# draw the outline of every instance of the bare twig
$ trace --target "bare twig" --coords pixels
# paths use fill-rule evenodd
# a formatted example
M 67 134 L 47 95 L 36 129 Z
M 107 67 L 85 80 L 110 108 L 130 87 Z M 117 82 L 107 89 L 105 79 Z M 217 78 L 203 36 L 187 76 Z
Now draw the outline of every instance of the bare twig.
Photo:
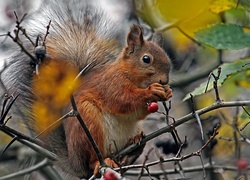
M 167 180 L 168 180 L 167 173 L 166 174 L 165 169 L 163 165 L 164 158 L 160 155 L 157 149 L 156 148 L 156 152 L 155 150 L 157 156 L 159 159 L 159 165 L 163 173 L 164 179 Z
M 212 72 L 211 72 L 208 77 L 207 83 L 205 89 L 204 93 L 206 93 L 208 88 L 209 83 L 212 75 Z
M 62 120 L 66 119 L 66 118 L 74 116 L 73 115 L 73 110 L 71 110 L 71 111 L 64 115 L 62 117 L 55 121 L 47 127 L 34 137 L 34 139 L 36 139 L 43 134 L 49 131 L 55 127 L 59 125 L 58 124 L 62 122 Z
M 236 9 L 238 8 L 240 1 L 241 0 L 237 0 Z
M 53 161 L 56 161 L 58 159 L 57 155 L 56 155 L 53 153 L 44 148 L 43 147 L 41 141 L 34 140 L 24 135 L 20 135 L 22 133 L 18 132 L 14 133 L 10 132 L 10 128 L 9 128 L 6 126 L 4 126 L 4 128 L 0 126 L 0 130 L 2 131 L 9 136 L 13 138 L 16 137 L 17 137 L 16 140 L 21 143 L 29 147 L 41 155 L 48 158 Z M 5 129 L 7 128 L 8 130 Z M 16 130 L 11 130 L 14 131 Z M 19 135 L 15 135 L 16 134 L 17 134 Z
M 78 111 L 73 95 L 72 95 L 70 99 L 71 100 L 71 104 L 73 109 L 73 115 L 77 118 L 88 138 L 89 139 L 92 146 L 97 156 L 101 166 L 105 167 L 106 165 L 106 163 L 105 163 L 101 153 L 98 147 L 89 130 L 88 129 L 87 125 L 86 125 Z M 86 72 L 92 63 L 92 62 L 88 64 L 87 64 L 80 72 L 76 77 L 74 80 L 75 81 L 84 73 Z M 69 88 L 71 88 L 70 86 Z
M 32 172 L 43 168 L 51 164 L 50 160 L 49 162 L 47 158 L 45 158 L 45 159 L 35 165 L 34 165 L 31 167 L 27 168 L 23 170 L 21 170 L 15 173 L 0 177 L 0 180 L 4 180 L 15 179 L 22 176 L 26 174 L 28 174 Z M 57 180 L 61 180 L 62 179 L 59 175 L 55 177 L 54 175 L 53 179 Z
M 183 167 L 183 171 L 187 173 L 192 172 L 196 172 L 207 170 L 211 171 L 212 170 L 219 171 L 223 170 L 228 171 L 237 171 L 237 167 L 228 165 L 220 165 L 207 163 L 203 165 L 205 166 L 199 166 Z M 149 174 L 154 177 L 158 177 L 162 175 L 163 175 L 164 172 L 160 170 L 161 171 L 153 171 Z M 138 175 L 139 172 L 135 170 L 130 170 L 126 172 L 125 175 L 135 176 Z M 169 175 L 179 173 L 175 170 L 177 169 L 165 169 L 165 173 Z M 250 170 L 250 166 L 248 166 L 247 170 Z M 144 173 L 143 176 L 147 176 L 148 175 Z
M 203 168 L 203 178 L 206 179 L 206 173 L 203 160 L 201 155 L 199 156 L 200 158 L 201 164 Z
M 171 108 L 171 101 L 169 101 L 169 107 L 167 107 L 166 102 L 167 101 L 162 101 L 163 106 L 165 110 L 166 114 L 165 117 L 166 115 L 166 122 L 168 126 L 169 124 L 169 112 Z
M 135 165 L 123 166 L 122 169 L 127 169 L 125 170 L 129 169 L 136 168 L 141 168 L 145 166 L 147 166 L 147 167 L 155 165 L 160 163 L 161 162 L 175 162 L 182 161 L 191 157 L 195 156 L 199 156 L 199 157 L 201 156 L 201 152 L 206 148 L 207 148 L 210 143 L 218 133 L 217 131 L 219 127 L 219 124 L 215 129 L 212 135 L 200 149 L 195 152 L 192 152 L 186 155 L 178 157 L 174 156 L 176 157 L 168 158 L 163 160 L 159 160 L 152 162 L 150 162 L 145 165 L 141 164 L 139 165 Z
M 21 139 L 26 140 L 37 145 L 42 146 L 45 144 L 41 141 L 40 140 L 36 140 L 24 134 L 9 127 L 5 125 L 0 125 L 0 131 L 1 131 L 13 138 L 16 136 L 17 136 L 17 140 Z
M 85 72 L 86 74 L 86 72 L 94 62 L 93 60 L 92 62 L 91 62 L 84 67 L 78 74 L 75 78 L 74 81 L 78 80 L 80 76 L 84 74 Z
M 175 144 L 177 147 L 178 148 L 179 148 L 181 143 L 182 143 L 179 137 L 176 129 L 175 128 L 174 123 L 172 125 L 173 129 L 174 130 L 170 132 L 174 140 Z M 162 102 L 162 103 L 166 112 L 165 114 L 166 118 L 166 122 L 168 126 L 169 124 L 169 113 L 171 109 L 171 101 L 169 101 L 169 106 L 168 108 L 165 101 Z M 176 119 L 172 118 L 174 122 L 175 122 L 175 120 Z
M 26 33 L 26 32 L 20 25 L 25 18 L 27 14 L 24 14 L 20 21 L 19 20 L 17 14 L 14 12 L 16 19 L 16 29 L 14 29 L 14 32 L 15 36 L 12 36 L 10 32 L 7 33 L 7 37 L 8 35 L 14 42 L 18 44 L 18 45 L 25 54 L 27 54 L 35 63 L 36 59 L 31 53 L 29 53 L 26 49 L 23 45 L 23 44 L 20 39 L 19 36 L 19 31 L 22 31 L 23 32 L 25 37 L 34 45 L 33 41 L 32 41 Z
M 148 167 L 146 165 L 147 160 L 148 162 L 148 158 L 149 154 L 153 151 L 153 148 L 151 148 L 147 151 L 149 152 L 147 153 L 143 162 L 143 168 L 141 168 L 141 172 L 139 173 L 138 180 L 140 180 L 144 171 L 142 170 L 146 169 L 147 172 L 149 177 L 151 178 L 149 179 L 152 179 L 150 175 L 150 173 Z
M 1 158 L 7 149 L 17 140 L 17 136 L 14 136 L 13 138 L 3 150 L 1 154 L 0 155 L 0 160 Z
M 185 139 L 183 143 L 181 143 L 178 151 L 175 156 L 176 157 L 180 157 L 181 155 L 180 154 L 183 148 L 183 147 L 187 142 L 187 136 L 185 136 Z
M 219 102 L 221 101 L 219 96 L 218 87 L 218 82 L 221 72 L 221 67 L 218 67 L 218 73 L 216 77 L 212 72 L 212 74 L 214 78 L 214 84 L 213 82 L 214 86 L 214 87 L 216 95 L 216 101 Z
M 5 124 L 4 121 L 13 104 L 16 100 L 18 96 L 18 95 L 15 97 L 11 95 L 12 96 L 5 96 L 5 98 L 2 109 L 0 120 L 0 126 Z
M 241 128 L 240 127 L 240 131 L 244 130 L 250 123 L 250 121 L 248 122 Z M 244 106 L 242 106 L 242 108 L 249 117 L 250 117 L 250 113 L 248 112 Z
M 5 111 L 5 107 L 7 102 L 10 97 L 11 99 L 11 96 L 9 96 L 6 94 L 5 93 L 4 101 L 3 101 L 1 115 L 0 124 L 1 124 L 5 123 L 3 122 L 4 118 L 2 118 L 3 115 Z
M 194 103 L 193 96 L 194 95 L 190 94 L 191 98 L 192 108 L 193 115 L 194 117 L 197 121 L 200 129 L 201 135 L 202 140 L 204 140 L 204 133 L 201 121 L 199 115 L 196 113 Z
M 248 122 L 241 128 L 240 127 L 240 131 L 243 131 L 250 123 L 250 121 Z
M 51 26 L 51 21 L 50 19 L 49 23 L 46 28 L 47 29 L 44 37 L 43 42 L 46 42 L 46 39 L 49 34 L 50 24 Z
M 214 79 L 213 83 L 213 86 L 215 91 L 216 97 L 216 102 L 220 102 L 221 101 L 219 95 L 218 86 L 218 82 L 221 72 L 221 67 L 218 67 L 217 69 L 218 71 L 217 76 L 212 72 L 210 73 L 208 79 L 207 84 L 205 90 L 205 94 L 207 91 L 208 85 L 211 77 L 212 75 Z
M 235 147 L 235 158 L 238 159 L 239 159 L 241 155 L 240 151 L 240 147 L 241 148 L 239 143 L 238 140 L 237 136 L 238 124 L 238 119 L 237 115 L 238 116 L 239 109 L 240 108 L 236 107 L 236 111 L 237 111 L 234 118 L 232 126 L 233 130 L 233 136 L 235 140 L 234 142 L 235 144 L 234 149 Z
M 106 166 L 106 163 L 105 163 L 101 153 L 99 149 L 98 148 L 98 147 L 89 130 L 88 129 L 87 125 L 86 125 L 78 111 L 77 108 L 75 101 L 73 96 L 71 96 L 71 102 L 73 110 L 73 113 L 76 117 L 84 130 L 84 131 L 86 134 L 91 143 L 92 146 L 97 156 L 101 166 Z

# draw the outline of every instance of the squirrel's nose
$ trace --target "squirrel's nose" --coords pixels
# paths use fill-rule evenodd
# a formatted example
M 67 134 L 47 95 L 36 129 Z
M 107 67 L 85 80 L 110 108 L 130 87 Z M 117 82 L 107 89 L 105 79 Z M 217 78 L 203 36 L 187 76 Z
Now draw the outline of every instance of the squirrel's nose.
M 168 79 L 164 80 L 160 80 L 160 82 L 159 83 L 163 85 L 169 84 L 168 83 Z

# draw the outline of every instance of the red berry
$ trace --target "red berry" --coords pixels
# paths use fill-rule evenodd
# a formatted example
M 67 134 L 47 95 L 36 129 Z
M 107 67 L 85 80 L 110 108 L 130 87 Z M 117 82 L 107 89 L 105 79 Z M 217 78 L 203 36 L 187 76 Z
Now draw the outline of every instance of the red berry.
M 116 175 L 113 171 L 106 171 L 103 176 L 104 180 L 118 180 L 117 176 Z
M 11 9 L 9 5 L 8 4 L 5 8 L 5 12 L 6 16 L 10 19 L 13 19 L 14 17 L 14 13 Z
M 156 102 L 152 102 L 148 104 L 148 111 L 152 113 L 159 111 L 158 110 L 158 104 Z
M 239 170 L 244 170 L 248 167 L 248 163 L 246 159 L 242 158 L 237 161 L 237 166 Z

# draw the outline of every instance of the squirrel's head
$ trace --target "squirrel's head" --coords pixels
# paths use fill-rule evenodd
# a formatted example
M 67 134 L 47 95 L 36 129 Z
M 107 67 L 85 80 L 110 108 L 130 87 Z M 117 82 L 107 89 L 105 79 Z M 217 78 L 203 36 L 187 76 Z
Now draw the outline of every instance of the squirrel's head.
M 141 28 L 137 25 L 133 25 L 130 30 L 127 37 L 127 46 L 124 50 L 122 54 L 122 58 L 126 66 L 130 68 L 125 70 L 131 74 L 132 74 L 132 80 L 137 86 L 141 88 L 147 88 L 150 84 L 155 83 L 168 84 L 169 80 L 170 64 L 171 64 L 169 58 L 162 48 L 163 41 L 163 37 L 159 34 L 154 34 L 152 41 L 145 41 L 143 38 L 143 33 Z

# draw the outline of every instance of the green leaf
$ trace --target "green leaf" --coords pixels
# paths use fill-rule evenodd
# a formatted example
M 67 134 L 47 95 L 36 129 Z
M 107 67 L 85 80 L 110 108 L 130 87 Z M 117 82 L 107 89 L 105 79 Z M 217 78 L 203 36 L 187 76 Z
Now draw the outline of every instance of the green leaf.
M 226 49 L 231 50 L 240 49 L 248 47 L 250 47 L 250 33 L 248 33 L 244 32 L 242 28 L 236 25 L 232 24 L 217 24 L 200 30 L 195 33 L 195 36 L 196 40 L 201 42 L 209 46 L 213 47 L 217 49 Z
M 229 79 L 232 74 L 241 72 L 241 71 L 246 69 L 250 69 L 250 58 L 246 59 L 243 59 L 237 60 L 233 62 L 229 63 L 224 63 L 220 66 L 221 68 L 221 73 L 217 85 L 220 86 L 224 83 L 225 80 Z M 205 93 L 205 90 L 207 85 L 207 81 L 205 81 L 198 87 L 191 92 L 186 95 L 183 100 L 184 101 L 190 98 L 190 94 L 192 94 L 194 96 L 200 95 Z M 214 80 L 212 76 L 211 75 L 210 82 L 209 80 L 207 91 L 211 90 L 213 87 L 213 82 Z M 218 72 L 218 69 L 216 69 L 212 71 L 215 76 L 217 76 Z

